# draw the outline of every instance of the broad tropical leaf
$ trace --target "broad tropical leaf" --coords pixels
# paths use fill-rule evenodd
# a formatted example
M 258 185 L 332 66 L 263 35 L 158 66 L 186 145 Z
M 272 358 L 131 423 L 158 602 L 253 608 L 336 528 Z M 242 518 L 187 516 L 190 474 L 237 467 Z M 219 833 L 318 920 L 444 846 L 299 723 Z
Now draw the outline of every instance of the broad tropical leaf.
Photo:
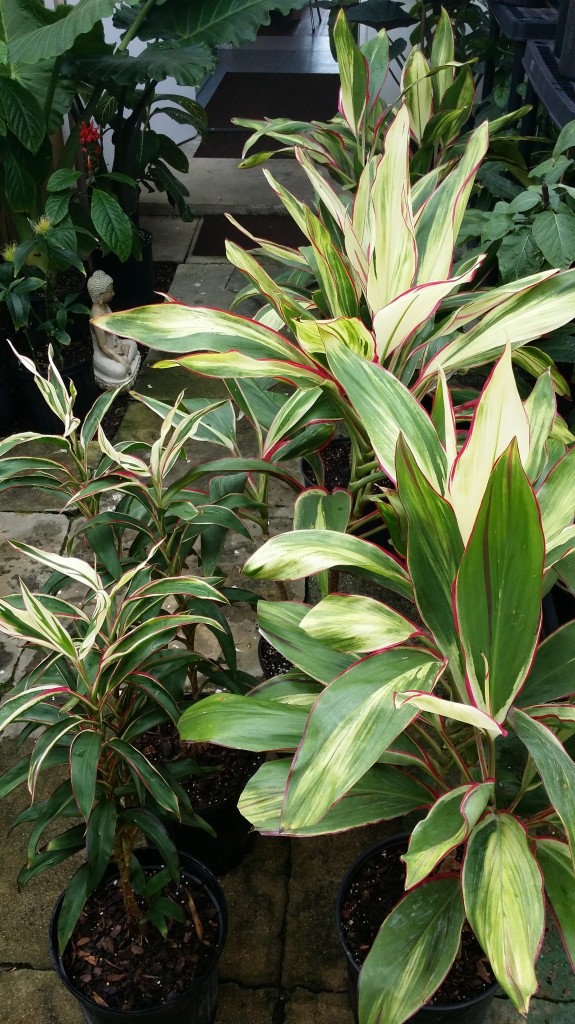
M 511 814 L 492 814 L 477 825 L 468 842 L 462 877 L 465 908 L 468 919 L 481 945 L 487 954 L 493 971 L 503 989 L 521 1013 L 527 1013 L 530 999 L 537 987 L 534 965 L 543 936 L 545 917 L 541 874 L 523 828 Z
M 411 888 L 424 880 L 449 851 L 453 849 L 466 839 L 482 815 L 493 792 L 493 783 L 477 783 L 459 787 L 440 797 L 432 807 L 427 816 L 415 826 L 409 844 L 408 851 L 403 858 L 407 866 L 406 888 Z
M 224 746 L 256 751 L 296 749 L 301 739 L 307 718 L 307 709 L 274 701 L 223 693 L 207 697 L 187 709 L 179 721 L 179 732 L 183 739 L 196 742 L 214 742 Z

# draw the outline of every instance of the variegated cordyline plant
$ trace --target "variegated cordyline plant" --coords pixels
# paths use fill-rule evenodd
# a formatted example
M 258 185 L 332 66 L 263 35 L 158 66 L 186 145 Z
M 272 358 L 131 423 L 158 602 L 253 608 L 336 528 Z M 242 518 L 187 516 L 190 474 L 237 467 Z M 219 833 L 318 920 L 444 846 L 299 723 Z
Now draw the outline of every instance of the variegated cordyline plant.
M 0 632 L 23 641 L 42 657 L 14 686 L 0 708 L 0 733 L 9 726 L 20 725 L 19 744 L 32 737 L 33 748 L 0 777 L 0 798 L 26 784 L 32 803 L 12 823 L 31 826 L 26 862 L 18 876 L 18 886 L 81 851 L 87 857 L 72 877 L 64 899 L 58 925 L 58 943 L 63 951 L 89 895 L 99 884 L 110 861 L 117 864 L 128 926 L 135 937 L 154 924 L 165 934 L 170 919 L 182 920 L 181 908 L 162 894 L 166 881 L 179 878 L 178 854 L 161 819 L 167 817 L 208 828 L 194 813 L 180 780 L 194 768 L 189 760 L 170 766 L 154 765 L 137 745 L 143 733 L 163 723 L 177 723 L 189 652 L 170 646 L 181 629 L 203 623 L 219 631 L 219 622 L 204 611 L 226 600 L 208 581 L 188 575 L 154 581 L 150 562 L 135 565 L 109 587 L 88 562 L 43 551 L 24 544 L 18 548 L 83 590 L 87 596 L 83 604 L 74 604 L 65 597 L 32 592 L 22 583 L 20 593 L 0 599 Z M 147 884 L 131 853 L 143 834 L 160 853 L 166 868 Z M 189 599 L 184 615 L 161 611 L 167 596 L 182 593 Z M 53 824 L 58 822 L 64 829 L 54 837 Z M 40 796 L 42 779 L 50 791 Z
M 383 924 L 359 977 L 359 1024 L 401 1024 L 434 994 L 456 957 L 465 918 L 489 958 L 495 978 L 523 1014 L 537 986 L 535 971 L 548 909 L 556 916 L 569 957 L 575 958 L 573 902 L 575 839 L 574 688 L 575 622 L 567 622 L 544 639 L 540 632 L 543 594 L 563 570 L 575 547 L 575 448 L 560 450 L 552 435 L 555 405 L 549 372 L 542 376 L 525 402 L 519 399 L 508 346 L 483 390 L 463 445 L 459 446 L 450 396 L 444 386 L 436 398 L 437 424 L 390 372 L 351 353 L 341 341 L 334 341 L 341 378 L 369 429 L 375 453 L 395 479 L 407 522 L 407 550 L 405 559 L 342 531 L 342 495 L 310 494 L 310 502 L 335 507 L 330 529 L 300 529 L 271 539 L 248 561 L 244 571 L 250 577 L 292 579 L 338 566 L 369 577 L 412 604 L 399 614 L 392 601 L 332 593 L 314 605 L 260 602 L 259 615 L 264 635 L 295 663 L 296 671 L 263 684 L 248 697 L 216 695 L 182 716 L 181 736 L 253 750 L 276 749 L 294 754 L 263 765 L 239 798 L 241 811 L 264 834 L 317 836 L 419 811 L 405 858 L 407 892 Z M 404 428 L 389 432 L 388 406 L 400 409 Z M 388 440 L 395 452 L 392 466 L 387 463 Z
M 258 431 L 260 460 L 271 471 L 277 461 L 277 431 L 267 435 L 258 413 L 268 403 L 270 378 L 291 387 L 291 398 L 282 405 L 281 419 L 299 432 L 341 419 L 352 439 L 351 473 L 352 529 L 364 518 L 380 518 L 371 501 L 385 474 L 374 456 L 370 420 L 396 437 L 398 427 L 408 432 L 401 413 L 382 394 L 367 416 L 358 413 L 342 373 L 347 354 L 359 354 L 367 365 L 381 365 L 420 400 L 434 394 L 440 374 L 448 377 L 491 364 L 509 343 L 516 366 L 536 377 L 550 366 L 555 389 L 564 395 L 569 389 L 549 358 L 534 342 L 575 317 L 575 271 L 551 270 L 478 292 L 466 291 L 482 263 L 482 257 L 454 264 L 456 240 L 476 174 L 488 147 L 488 126 L 484 122 L 473 132 L 463 152 L 444 175 L 435 169 L 411 185 L 409 169 L 411 126 L 409 110 L 404 103 L 387 130 L 384 154 L 368 160 L 352 205 L 333 190 L 302 151 L 297 156 L 315 190 L 322 214 L 318 214 L 276 182 L 271 182 L 310 244 L 293 251 L 266 242 L 264 249 L 318 284 L 313 291 L 278 285 L 251 254 L 228 242 L 228 258 L 251 280 L 268 304 L 252 319 L 215 309 L 186 306 L 175 302 L 100 317 L 100 325 L 169 354 L 159 366 L 180 365 L 195 373 L 226 379 L 231 396 Z M 456 418 L 468 419 L 476 392 L 450 379 Z M 380 409 L 385 409 L 389 427 L 381 426 Z M 393 445 L 386 461 L 393 463 Z
M 453 28 L 447 12 L 443 7 L 432 37 L 429 58 L 418 45 L 412 48 L 404 65 L 399 86 L 399 98 L 385 104 L 381 91 L 391 92 L 388 81 L 391 71 L 393 45 L 384 29 L 362 46 L 355 43 L 343 11 L 338 16 L 333 34 L 341 81 L 338 111 L 329 122 L 304 122 L 285 118 L 261 120 L 234 118 L 235 123 L 254 132 L 244 146 L 242 167 L 252 167 L 266 162 L 277 150 L 247 155 L 256 143 L 267 137 L 282 144 L 281 153 L 293 154 L 297 146 L 314 162 L 323 167 L 334 181 L 352 194 L 356 191 L 361 174 L 369 159 L 382 154 L 386 132 L 399 102 L 404 101 L 409 109 L 412 137 L 410 171 L 413 180 L 436 166 L 446 168 L 457 155 L 457 147 L 466 142 L 470 134 L 461 135 L 472 116 L 474 102 L 474 84 L 471 66 L 456 62 Z M 524 176 L 524 162 L 507 137 L 504 150 L 507 169 L 520 178 Z M 490 121 L 491 140 L 523 115 L 525 107 L 516 112 Z M 492 141 L 490 157 L 496 161 L 501 155 L 498 144 Z
M 110 442 L 102 427 L 102 419 L 117 393 L 109 391 L 98 398 L 82 424 L 74 414 L 74 386 L 68 391 L 51 357 L 47 379 L 41 376 L 30 359 L 19 358 L 32 373 L 43 398 L 63 425 L 63 437 L 28 432 L 0 440 L 0 491 L 16 487 L 34 488 L 64 502 L 64 512 L 74 518 L 67 544 L 67 553 L 85 553 L 86 543 L 95 557 L 95 566 L 108 586 L 147 557 L 154 579 L 172 578 L 188 573 L 191 564 L 211 585 L 222 586 L 223 578 L 216 575 L 222 548 L 229 530 L 251 539 L 246 521 L 261 522 L 261 502 L 245 491 L 246 474 L 229 474 L 226 460 L 194 465 L 190 470 L 187 452 L 191 440 L 206 441 L 222 436 L 232 448 L 235 442 L 235 422 L 229 402 L 200 403 L 200 411 L 184 407 L 180 396 L 173 407 L 166 408 L 155 441 Z M 255 681 L 238 669 L 234 637 L 223 610 L 213 601 L 202 610 L 219 623 L 214 635 L 222 651 L 213 663 L 195 650 L 195 624 L 182 626 L 182 635 L 189 649 L 188 674 L 193 693 L 198 694 L 208 678 L 241 693 Z M 226 601 L 256 600 L 252 594 L 241 589 L 221 587 L 222 599 Z M 55 593 L 65 584 L 65 574 L 54 572 L 45 586 L 46 592 Z M 186 613 L 189 597 L 186 591 L 175 589 L 173 596 L 179 612 Z M 207 489 L 200 489 L 196 483 L 212 473 Z M 291 475 L 278 467 L 278 474 L 291 481 Z

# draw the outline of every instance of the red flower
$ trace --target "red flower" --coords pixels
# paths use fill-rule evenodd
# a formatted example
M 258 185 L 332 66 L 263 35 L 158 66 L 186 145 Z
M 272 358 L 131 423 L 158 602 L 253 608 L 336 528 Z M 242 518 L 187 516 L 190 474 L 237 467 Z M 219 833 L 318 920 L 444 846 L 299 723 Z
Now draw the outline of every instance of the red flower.
M 100 146 L 100 129 L 93 119 L 89 122 L 91 123 L 81 122 L 80 129 L 80 141 L 83 149 L 87 148 L 88 144 L 96 143 L 99 150 Z

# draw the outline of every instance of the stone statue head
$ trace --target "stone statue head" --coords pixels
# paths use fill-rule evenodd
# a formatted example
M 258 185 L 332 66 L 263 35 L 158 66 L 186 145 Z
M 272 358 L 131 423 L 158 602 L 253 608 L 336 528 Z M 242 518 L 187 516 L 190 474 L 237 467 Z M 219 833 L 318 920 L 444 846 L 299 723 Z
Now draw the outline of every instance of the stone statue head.
M 87 290 L 93 303 L 109 293 L 113 293 L 113 287 L 114 283 L 112 278 L 102 270 L 96 270 L 90 277 L 87 282 Z

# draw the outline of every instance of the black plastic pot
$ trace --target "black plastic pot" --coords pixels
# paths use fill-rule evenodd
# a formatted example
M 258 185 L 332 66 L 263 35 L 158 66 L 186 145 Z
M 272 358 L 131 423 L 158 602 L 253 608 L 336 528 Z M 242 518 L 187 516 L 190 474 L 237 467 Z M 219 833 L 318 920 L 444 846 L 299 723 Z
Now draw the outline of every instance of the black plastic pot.
M 48 406 L 35 383 L 34 375 L 19 363 L 17 369 L 17 397 L 21 399 L 29 428 L 40 433 L 49 434 L 62 434 L 63 424 Z M 73 411 L 82 421 L 95 400 L 97 394 L 93 369 L 93 360 L 91 352 L 90 355 L 76 363 L 63 368 L 60 372 L 67 387 L 73 382 L 77 392 Z
M 342 908 L 351 886 L 365 864 L 383 849 L 397 850 L 398 856 L 407 850 L 409 834 L 401 833 L 379 842 L 363 853 L 350 867 L 341 884 L 336 903 L 336 924 L 340 941 L 346 957 L 349 996 L 356 1022 L 358 1018 L 358 986 L 360 969 L 347 945 L 342 924 Z M 409 1020 L 414 1024 L 482 1024 L 486 1017 L 492 1000 L 499 990 L 499 986 L 495 983 L 485 990 L 482 994 L 464 1002 L 441 1005 L 426 1005 L 416 1012 Z M 403 893 L 397 893 L 399 898 Z
M 228 923 L 227 908 L 223 892 L 217 880 L 205 865 L 183 853 L 179 856 L 182 868 L 194 883 L 198 883 L 207 890 L 218 910 L 220 927 L 218 945 L 213 958 L 199 974 L 186 992 L 156 1008 L 139 1011 L 119 1011 L 99 1006 L 79 992 L 72 983 L 65 969 L 57 947 L 57 922 L 64 894 L 60 896 L 52 915 L 49 931 L 49 947 L 52 963 L 62 982 L 78 1002 L 85 1020 L 90 1024 L 211 1024 L 215 1016 L 218 996 L 217 973 L 217 964 L 226 939 Z M 136 849 L 135 854 L 143 867 L 158 871 L 164 864 L 156 850 Z M 110 866 L 104 877 L 104 882 L 118 875 L 116 868 Z
M 164 822 L 170 836 L 178 849 L 196 857 L 208 866 L 215 875 L 221 876 L 233 869 L 241 862 L 253 845 L 256 834 L 250 822 L 242 815 L 237 806 L 238 794 L 209 806 L 193 808 L 212 827 L 216 835 L 212 836 L 204 830 L 183 824 Z
M 293 664 L 279 652 L 261 635 L 258 644 L 258 659 L 264 680 L 267 680 L 277 675 L 285 674 L 293 669 Z
M 162 302 L 162 298 L 155 293 L 155 285 L 152 244 L 152 234 L 140 228 L 141 260 L 131 257 L 122 263 L 114 253 L 103 255 L 97 252 L 92 255 L 95 268 L 103 270 L 114 280 L 114 298 L 111 304 L 113 310 L 122 310 Z
M 332 486 L 328 480 L 324 485 L 318 484 L 313 468 L 306 459 L 302 459 L 300 465 L 302 477 L 306 487 L 324 486 L 330 492 L 336 487 L 345 487 L 349 484 L 351 469 L 350 465 L 351 457 L 351 439 L 346 437 L 335 437 L 328 442 L 319 454 L 323 462 L 329 456 L 338 455 L 340 462 L 339 479 L 344 482 L 339 482 Z

